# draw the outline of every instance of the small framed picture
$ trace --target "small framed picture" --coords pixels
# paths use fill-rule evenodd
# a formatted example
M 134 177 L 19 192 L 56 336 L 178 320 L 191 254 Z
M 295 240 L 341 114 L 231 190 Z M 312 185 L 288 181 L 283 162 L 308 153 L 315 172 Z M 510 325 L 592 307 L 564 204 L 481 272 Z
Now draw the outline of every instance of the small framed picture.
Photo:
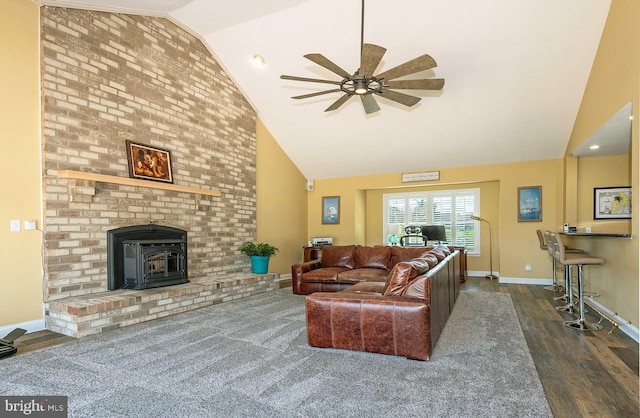
M 518 187 L 518 222 L 542 222 L 542 199 L 541 186 L 533 186 L 529 187 Z
M 594 220 L 603 219 L 631 219 L 631 187 L 616 187 L 594 188 Z
M 173 183 L 171 155 L 169 151 L 162 149 L 126 140 L 126 144 L 129 169 L 129 177 L 140 179 L 157 181 L 169 183 Z
M 328 197 L 322 197 L 322 224 L 340 224 L 340 196 L 330 196 Z

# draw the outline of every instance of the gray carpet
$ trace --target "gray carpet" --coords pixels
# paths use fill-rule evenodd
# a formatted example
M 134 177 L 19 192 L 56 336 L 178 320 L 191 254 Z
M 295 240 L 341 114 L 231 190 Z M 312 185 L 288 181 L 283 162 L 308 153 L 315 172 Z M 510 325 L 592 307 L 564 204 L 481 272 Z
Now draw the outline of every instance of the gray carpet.
M 80 417 L 455 417 L 552 417 L 551 413 L 509 294 L 463 291 L 429 362 L 424 362 L 384 355 L 309 347 L 306 343 L 304 297 L 291 294 L 290 288 L 218 305 L 83 339 L 62 345 L 0 360 L 0 395 L 69 395 L 69 416 Z

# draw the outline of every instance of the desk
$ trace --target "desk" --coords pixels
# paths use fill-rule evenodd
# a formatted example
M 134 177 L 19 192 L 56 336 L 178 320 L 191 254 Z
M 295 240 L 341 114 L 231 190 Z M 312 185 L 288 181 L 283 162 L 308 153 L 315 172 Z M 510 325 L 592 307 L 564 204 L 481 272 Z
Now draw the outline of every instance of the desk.
M 560 232 L 561 235 L 569 236 L 584 237 L 600 237 L 621 238 L 631 238 L 631 234 L 606 233 L 601 233 L 571 232 Z

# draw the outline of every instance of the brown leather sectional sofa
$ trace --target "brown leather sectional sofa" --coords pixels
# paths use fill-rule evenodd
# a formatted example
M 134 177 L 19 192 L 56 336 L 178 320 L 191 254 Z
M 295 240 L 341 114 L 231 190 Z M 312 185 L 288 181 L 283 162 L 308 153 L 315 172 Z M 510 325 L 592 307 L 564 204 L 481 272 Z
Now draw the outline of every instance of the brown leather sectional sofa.
M 371 247 L 351 245 L 323 247 L 321 259 L 292 266 L 293 293 L 306 295 L 307 336 L 309 345 L 317 347 L 346 349 L 407 357 L 413 359 L 428 360 L 459 294 L 461 278 L 460 248 L 445 246 L 433 247 Z

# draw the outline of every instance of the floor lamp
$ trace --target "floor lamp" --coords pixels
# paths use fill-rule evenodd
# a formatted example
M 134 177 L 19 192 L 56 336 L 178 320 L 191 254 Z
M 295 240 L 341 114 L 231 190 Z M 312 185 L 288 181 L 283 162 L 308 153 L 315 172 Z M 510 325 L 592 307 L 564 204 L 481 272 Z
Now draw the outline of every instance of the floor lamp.
M 486 279 L 495 279 L 499 278 L 497 276 L 493 274 L 492 263 L 492 243 L 491 226 L 489 222 L 487 220 L 474 215 L 470 217 L 472 220 L 479 221 L 483 221 L 487 223 L 489 227 L 490 241 L 490 274 L 485 276 Z

